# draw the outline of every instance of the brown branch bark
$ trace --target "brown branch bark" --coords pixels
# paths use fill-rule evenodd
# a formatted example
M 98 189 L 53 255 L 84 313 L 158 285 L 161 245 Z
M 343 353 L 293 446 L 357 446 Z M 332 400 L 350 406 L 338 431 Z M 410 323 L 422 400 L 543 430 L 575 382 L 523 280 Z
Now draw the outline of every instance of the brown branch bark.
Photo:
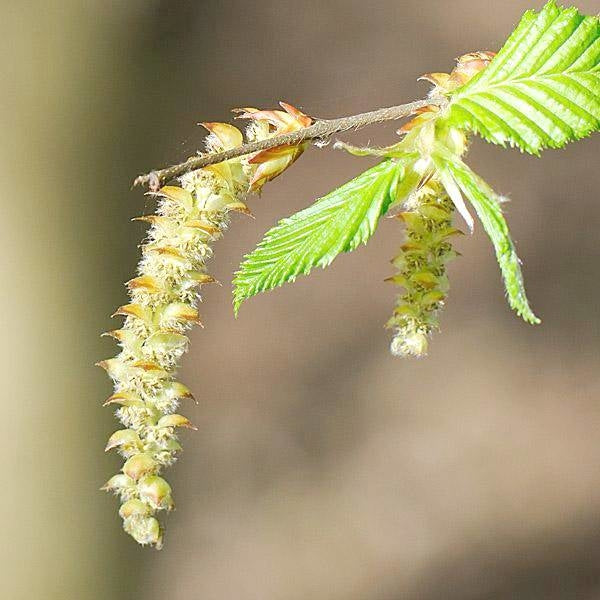
M 401 105 L 393 106 L 355 115 L 333 119 L 318 120 L 308 127 L 289 133 L 278 135 L 258 142 L 248 143 L 224 152 L 194 156 L 181 163 L 138 176 L 134 181 L 133 185 L 147 185 L 151 191 L 155 191 L 168 182 L 188 172 L 241 156 L 284 145 L 296 145 L 309 141 L 325 141 L 333 135 L 339 133 L 381 122 L 400 119 L 409 116 L 417 110 L 426 106 L 433 105 L 441 106 L 445 104 L 446 100 L 442 98 L 430 98 Z

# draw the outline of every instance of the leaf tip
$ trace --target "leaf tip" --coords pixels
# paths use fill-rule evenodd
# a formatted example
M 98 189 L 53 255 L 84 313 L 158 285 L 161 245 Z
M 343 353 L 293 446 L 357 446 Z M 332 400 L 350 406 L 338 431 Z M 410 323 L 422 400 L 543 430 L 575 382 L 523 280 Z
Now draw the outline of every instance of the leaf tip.
M 240 307 L 246 298 L 247 300 L 247 295 L 239 288 L 234 279 L 233 302 L 232 300 L 233 308 L 234 318 L 237 319 Z
M 530 313 L 525 315 L 523 314 L 519 315 L 523 318 L 524 321 L 531 325 L 537 325 L 541 324 L 542 320 L 535 315 L 536 314 Z

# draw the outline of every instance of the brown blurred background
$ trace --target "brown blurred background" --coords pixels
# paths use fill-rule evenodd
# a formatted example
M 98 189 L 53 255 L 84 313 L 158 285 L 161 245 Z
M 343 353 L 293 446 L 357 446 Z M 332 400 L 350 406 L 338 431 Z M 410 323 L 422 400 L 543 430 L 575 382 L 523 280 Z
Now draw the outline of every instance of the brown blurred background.
M 195 331 L 181 377 L 202 401 L 187 410 L 201 431 L 184 435 L 185 453 L 170 475 L 179 509 L 168 518 L 165 550 L 142 550 L 121 532 L 115 500 L 97 489 L 118 467 L 118 458 L 102 454 L 103 442 L 116 425 L 109 411 L 99 406 L 111 389 L 103 373 L 91 365 L 115 351 L 98 333 L 112 327 L 108 314 L 126 298 L 122 282 L 132 276 L 143 228 L 128 219 L 153 207 L 130 183 L 137 173 L 187 157 L 202 144 L 198 120 L 228 120 L 231 106 L 271 106 L 282 98 L 321 118 L 348 114 L 423 97 L 427 87 L 414 81 L 422 72 L 451 69 L 453 58 L 469 50 L 499 48 L 525 8 L 541 6 L 541 1 L 328 0 L 186 1 L 7 2 L 3 2 L 0 174 L 1 194 L 3 388 L 0 597 L 10 600 L 188 600 L 443 600 L 600 600 L 600 423 L 598 205 L 600 136 L 535 159 L 475 142 L 468 162 L 498 190 L 514 199 L 505 209 L 524 264 L 530 298 L 544 324 L 532 329 L 509 312 L 490 246 L 481 229 L 459 243 L 464 256 L 451 266 L 452 294 L 427 360 L 397 360 L 388 353 L 389 334 L 382 327 L 392 309 L 394 290 L 383 283 L 402 235 L 398 223 L 384 219 L 369 246 L 337 260 L 331 268 L 247 303 L 234 322 L 228 286 L 207 290 L 203 310 L 206 329 Z M 227 283 L 241 258 L 276 221 L 355 175 L 370 162 L 327 149 L 309 151 L 296 166 L 250 202 L 257 220 L 237 218 L 216 251 L 212 272 Z M 389 143 L 395 139 L 393 123 L 344 137 L 355 142 Z M 598 1 L 577 0 L 584 13 L 598 12 Z

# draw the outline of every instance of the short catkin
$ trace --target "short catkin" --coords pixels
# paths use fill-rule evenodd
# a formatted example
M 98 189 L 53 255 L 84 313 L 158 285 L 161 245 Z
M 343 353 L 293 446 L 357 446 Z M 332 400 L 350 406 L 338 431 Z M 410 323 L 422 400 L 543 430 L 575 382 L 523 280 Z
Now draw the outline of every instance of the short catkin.
M 399 216 L 404 223 L 406 240 L 396 258 L 392 262 L 399 272 L 389 279 L 403 288 L 393 315 L 386 326 L 395 330 L 391 345 L 391 351 L 398 356 L 423 356 L 427 351 L 429 336 L 439 328 L 438 312 L 443 306 L 449 287 L 445 264 L 457 255 L 448 239 L 461 232 L 452 226 L 454 207 L 443 186 L 436 178 L 432 178 L 418 190 L 414 192 L 404 206 L 405 210 Z
M 394 148 L 417 152 L 420 157 L 411 167 L 418 184 L 402 204 L 404 211 L 398 215 L 405 225 L 405 242 L 392 262 L 398 272 L 387 280 L 402 288 L 392 316 L 386 326 L 394 331 L 390 347 L 394 355 L 405 357 L 420 357 L 426 355 L 431 335 L 439 329 L 439 313 L 443 307 L 450 288 L 445 265 L 459 254 L 452 247 L 452 238 L 462 232 L 451 224 L 456 207 L 471 229 L 473 221 L 465 206 L 460 192 L 451 178 L 435 167 L 430 157 L 435 144 L 441 142 L 460 158 L 467 150 L 467 136 L 456 128 L 446 127 L 437 122 L 439 108 L 433 105 L 426 108 L 399 131 L 407 136 Z M 475 52 L 460 57 L 454 70 L 450 74 L 440 73 L 427 74 L 421 78 L 435 84 L 430 96 L 443 95 L 462 85 L 488 66 L 494 55 L 489 52 Z

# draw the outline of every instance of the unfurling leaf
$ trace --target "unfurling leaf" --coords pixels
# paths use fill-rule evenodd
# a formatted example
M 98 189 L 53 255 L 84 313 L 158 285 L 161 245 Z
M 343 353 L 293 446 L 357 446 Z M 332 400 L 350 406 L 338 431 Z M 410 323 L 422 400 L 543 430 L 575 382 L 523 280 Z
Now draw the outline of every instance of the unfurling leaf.
M 457 156 L 438 145 L 433 157 L 438 169 L 453 179 L 473 206 L 484 228 L 493 244 L 504 281 L 510 306 L 526 321 L 532 324 L 536 324 L 540 322 L 531 309 L 526 296 L 520 263 L 505 220 L 503 216 L 498 198 L 494 191 Z
M 234 279 L 234 306 L 236 313 L 244 300 L 258 293 L 278 287 L 302 274 L 308 274 L 314 266 L 327 267 L 339 253 L 354 250 L 360 243 L 366 243 L 375 230 L 380 217 L 395 199 L 397 182 L 405 173 L 405 163 L 410 159 L 402 160 L 390 159 L 380 163 L 319 200 L 310 207 L 283 220 L 266 234 L 263 240 L 241 265 Z
M 583 16 L 574 8 L 561 8 L 552 0 L 538 13 L 528 11 L 501 50 L 486 69 L 452 94 L 449 117 L 450 124 L 464 130 L 480 134 L 484 139 L 495 144 L 515 146 L 528 153 L 537 154 L 544 148 L 557 148 L 588 135 L 600 127 L 600 19 L 596 16 Z

